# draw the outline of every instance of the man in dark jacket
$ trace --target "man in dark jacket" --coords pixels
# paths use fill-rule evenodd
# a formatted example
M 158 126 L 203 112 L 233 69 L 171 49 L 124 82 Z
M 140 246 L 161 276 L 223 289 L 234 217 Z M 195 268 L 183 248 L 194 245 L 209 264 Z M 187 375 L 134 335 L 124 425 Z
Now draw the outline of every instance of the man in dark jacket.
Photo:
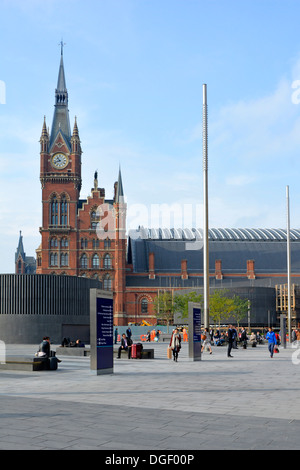
M 123 350 L 128 351 L 128 359 L 132 358 L 131 357 L 131 352 L 132 340 L 126 337 L 125 333 L 123 334 L 122 335 L 120 348 L 119 346 L 118 350 L 118 354 L 117 358 L 121 358 L 121 351 Z
M 46 357 L 50 357 L 50 338 L 48 337 L 44 337 L 39 347 L 39 352 L 43 354 Z
M 248 336 L 247 338 L 247 333 L 244 327 L 243 326 L 241 334 L 241 338 L 240 338 L 243 345 L 243 348 L 246 349 L 247 347 L 247 342 Z
M 228 342 L 227 357 L 234 357 L 230 354 L 233 346 L 234 335 L 231 323 L 229 326 L 228 324 L 228 329 L 227 336 Z

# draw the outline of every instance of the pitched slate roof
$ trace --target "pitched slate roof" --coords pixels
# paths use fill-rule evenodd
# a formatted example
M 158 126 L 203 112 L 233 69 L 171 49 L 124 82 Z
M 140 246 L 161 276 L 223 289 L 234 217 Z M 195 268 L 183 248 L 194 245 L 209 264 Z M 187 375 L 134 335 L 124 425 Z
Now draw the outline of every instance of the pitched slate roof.
M 247 260 L 255 260 L 255 273 L 272 273 L 285 274 L 287 269 L 287 238 L 286 231 L 281 229 L 210 229 L 209 238 L 209 268 L 213 273 L 215 268 L 215 260 L 222 259 L 222 273 L 244 273 L 247 268 Z M 186 259 L 188 272 L 203 273 L 203 231 L 194 229 L 180 230 L 157 229 L 157 230 L 140 228 L 136 231 L 130 231 L 128 241 L 128 262 L 133 265 L 133 271 L 137 273 L 148 272 L 149 268 L 149 253 L 154 253 L 155 259 L 155 271 L 163 273 L 175 273 L 181 272 L 181 260 Z M 300 229 L 290 231 L 291 249 L 291 268 L 293 273 L 300 273 Z

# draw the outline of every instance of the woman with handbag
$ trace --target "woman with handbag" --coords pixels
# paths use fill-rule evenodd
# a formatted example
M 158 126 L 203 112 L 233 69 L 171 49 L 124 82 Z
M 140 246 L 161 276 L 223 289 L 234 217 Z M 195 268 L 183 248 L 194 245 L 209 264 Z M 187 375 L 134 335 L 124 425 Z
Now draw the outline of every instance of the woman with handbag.
M 179 333 L 178 329 L 177 328 L 173 331 L 170 342 L 170 346 L 172 350 L 173 356 L 173 360 L 177 362 L 178 358 L 178 355 L 181 348 L 181 336 Z

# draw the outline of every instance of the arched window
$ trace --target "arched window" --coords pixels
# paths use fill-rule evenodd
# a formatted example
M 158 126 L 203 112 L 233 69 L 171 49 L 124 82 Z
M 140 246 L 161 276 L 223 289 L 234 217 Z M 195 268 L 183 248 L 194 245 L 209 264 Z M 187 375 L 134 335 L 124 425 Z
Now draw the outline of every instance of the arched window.
M 144 314 L 148 313 L 148 302 L 147 298 L 143 298 L 141 301 L 141 313 Z
M 86 269 L 88 265 L 88 261 L 87 256 L 88 255 L 84 254 L 81 256 L 80 263 L 80 267 Z
M 57 239 L 56 237 L 52 237 L 50 240 L 50 247 L 53 248 L 57 248 L 58 244 Z
M 104 276 L 104 282 L 103 286 L 104 290 L 112 290 L 112 281 L 109 275 L 105 275 L 107 276 Z
M 92 267 L 95 269 L 99 269 L 100 264 L 99 259 L 99 258 L 98 254 L 94 254 L 92 258 Z
M 104 259 L 104 268 L 109 269 L 110 269 L 112 265 L 110 256 L 109 254 L 105 254 Z
M 69 244 L 68 241 L 69 240 L 65 237 L 64 236 L 61 240 L 61 248 L 67 248 Z
M 50 266 L 57 266 L 58 262 L 58 260 L 57 253 L 50 253 Z
M 68 266 L 68 253 L 62 253 L 61 256 L 61 261 L 60 265 L 63 266 Z
M 68 225 L 68 202 L 66 196 L 63 196 L 61 200 L 60 207 L 60 217 L 61 225 L 65 226 Z
M 55 196 L 51 199 L 50 206 L 50 221 L 51 225 L 58 225 L 58 202 L 56 196 Z

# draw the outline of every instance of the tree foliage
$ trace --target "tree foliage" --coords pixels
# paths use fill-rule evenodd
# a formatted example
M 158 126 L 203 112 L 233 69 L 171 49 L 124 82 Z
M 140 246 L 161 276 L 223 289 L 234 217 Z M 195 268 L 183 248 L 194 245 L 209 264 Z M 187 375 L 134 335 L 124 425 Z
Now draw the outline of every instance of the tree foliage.
M 189 302 L 193 302 L 202 304 L 203 300 L 203 296 L 200 294 L 195 293 L 197 292 L 189 292 L 191 293 L 181 294 L 176 294 L 174 298 L 174 308 L 175 312 L 179 312 L 180 316 L 181 314 L 181 319 L 185 319 L 188 318 L 188 304 Z
M 232 314 L 234 310 L 234 303 L 233 299 L 227 297 L 228 291 L 224 290 L 215 290 L 214 293 L 210 295 L 209 306 L 209 314 L 211 319 L 213 320 L 214 324 L 220 324 L 227 320 Z
M 172 293 L 168 291 L 163 291 L 165 292 L 159 292 L 158 296 L 155 299 L 153 303 L 154 312 L 157 319 L 159 319 L 164 322 L 168 325 L 173 322 L 174 312 L 174 306 Z

